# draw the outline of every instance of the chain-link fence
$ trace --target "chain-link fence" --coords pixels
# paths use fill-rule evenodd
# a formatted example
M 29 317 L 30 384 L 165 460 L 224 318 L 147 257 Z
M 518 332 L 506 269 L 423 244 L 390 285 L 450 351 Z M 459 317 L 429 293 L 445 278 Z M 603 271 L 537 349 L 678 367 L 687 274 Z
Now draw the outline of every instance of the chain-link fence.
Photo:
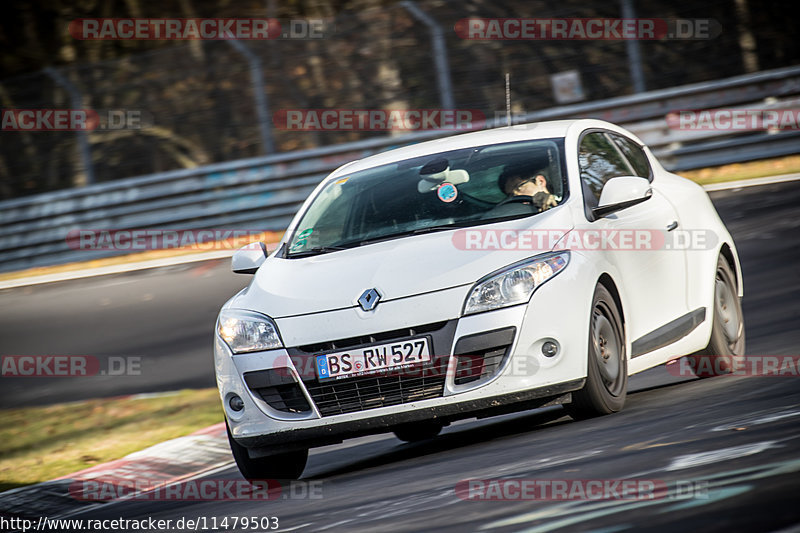
M 46 70 L 0 81 L 0 106 L 5 109 L 72 109 L 77 91 L 82 108 L 136 114 L 142 122 L 122 129 L 96 129 L 84 134 L 66 131 L 0 133 L 0 199 L 169 170 L 262 155 L 271 145 L 264 140 L 263 117 L 275 152 L 282 152 L 386 135 L 387 131 L 294 131 L 276 127 L 271 117 L 278 111 L 310 109 L 434 109 L 443 106 L 431 30 L 403 4 L 342 12 L 328 22 L 324 38 L 239 41 L 246 51 L 225 41 L 185 41 L 111 61 L 57 68 L 61 81 Z M 532 111 L 557 105 L 552 75 L 575 70 L 583 100 L 596 100 L 633 93 L 630 43 L 622 40 L 475 40 L 461 38 L 455 28 L 464 17 L 520 17 L 553 18 L 622 17 L 622 2 L 585 5 L 581 2 L 418 1 L 416 5 L 440 26 L 445 45 L 454 107 L 481 111 L 488 119 L 505 112 L 505 73 L 509 73 L 512 112 Z M 785 13 L 762 6 L 754 15 L 741 8 L 745 0 L 729 0 L 676 6 L 668 0 L 636 0 L 632 5 L 637 17 L 667 19 L 713 19 L 722 30 L 715 38 L 687 40 L 665 39 L 638 41 L 641 71 L 646 90 L 687 84 L 792 64 L 799 56 L 796 42 L 782 37 Z M 89 149 L 81 152 L 80 136 L 84 135 Z

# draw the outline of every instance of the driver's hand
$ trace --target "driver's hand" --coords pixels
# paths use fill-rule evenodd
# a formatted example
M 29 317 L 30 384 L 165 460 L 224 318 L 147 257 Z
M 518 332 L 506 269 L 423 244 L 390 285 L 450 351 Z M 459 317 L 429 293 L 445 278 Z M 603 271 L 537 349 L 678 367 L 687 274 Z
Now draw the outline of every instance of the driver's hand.
M 557 201 L 553 195 L 542 191 L 537 193 L 533 198 L 533 203 L 539 210 L 540 213 L 548 209 L 557 205 Z

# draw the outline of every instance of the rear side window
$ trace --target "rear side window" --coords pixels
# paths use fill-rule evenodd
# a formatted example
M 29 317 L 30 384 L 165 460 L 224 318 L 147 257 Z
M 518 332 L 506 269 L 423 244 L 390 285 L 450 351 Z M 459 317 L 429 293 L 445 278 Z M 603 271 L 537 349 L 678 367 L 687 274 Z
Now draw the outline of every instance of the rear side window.
M 631 140 L 617 134 L 610 133 L 609 135 L 622 152 L 636 173 L 635 175 L 652 180 L 652 174 L 650 165 L 647 156 L 642 148 Z
M 593 132 L 585 135 L 580 142 L 579 157 L 580 175 L 586 201 L 591 205 L 596 206 L 599 200 L 603 186 L 610 179 L 614 177 L 631 175 L 632 170 L 615 146 L 603 132 Z

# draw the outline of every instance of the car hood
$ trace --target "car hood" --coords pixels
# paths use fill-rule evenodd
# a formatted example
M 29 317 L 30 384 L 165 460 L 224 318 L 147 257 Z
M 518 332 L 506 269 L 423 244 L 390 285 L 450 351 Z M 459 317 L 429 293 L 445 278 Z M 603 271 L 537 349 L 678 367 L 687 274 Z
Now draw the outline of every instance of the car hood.
M 355 248 L 302 258 L 286 259 L 272 256 L 260 267 L 251 284 L 231 302 L 231 307 L 250 309 L 277 318 L 355 307 L 359 297 L 367 290 L 373 288 L 380 292 L 382 302 L 460 286 L 469 286 L 482 277 L 508 264 L 552 250 L 552 237 L 543 241 L 544 246 L 502 246 L 502 232 L 532 230 L 550 235 L 558 235 L 570 230 L 572 226 L 567 206 L 561 206 L 534 217 L 472 227 L 399 238 Z M 471 240 L 467 242 L 467 231 L 471 231 Z

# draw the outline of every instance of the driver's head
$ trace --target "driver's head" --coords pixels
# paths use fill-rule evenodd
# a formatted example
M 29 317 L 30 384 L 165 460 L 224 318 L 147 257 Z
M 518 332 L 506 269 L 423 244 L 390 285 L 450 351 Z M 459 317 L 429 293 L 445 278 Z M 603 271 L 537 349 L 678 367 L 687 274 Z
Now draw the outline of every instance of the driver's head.
M 532 175 L 516 172 L 501 175 L 498 181 L 498 184 L 505 194 L 509 196 L 525 195 L 526 196 L 533 196 L 539 192 L 545 192 L 549 194 L 546 178 L 542 173 Z

